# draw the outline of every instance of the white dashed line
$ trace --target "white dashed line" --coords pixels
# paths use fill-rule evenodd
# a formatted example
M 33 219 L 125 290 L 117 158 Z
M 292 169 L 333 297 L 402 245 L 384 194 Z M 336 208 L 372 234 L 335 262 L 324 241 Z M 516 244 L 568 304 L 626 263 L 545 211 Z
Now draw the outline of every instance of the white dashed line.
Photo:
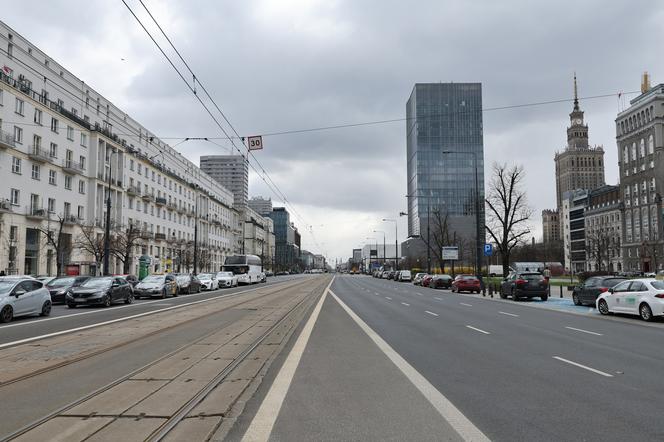
M 400 303 L 405 306 L 410 306 L 410 304 L 402 302 Z
M 497 313 L 501 314 L 515 317 L 519 317 L 519 315 L 511 313 L 500 311 Z
M 441 301 L 443 300 L 443 299 L 439 297 L 435 297 L 433 298 Z
M 376 296 L 380 296 L 380 294 L 376 292 L 373 294 Z
M 475 327 L 468 325 L 465 326 L 468 328 L 477 331 L 484 334 L 488 335 L 491 333 L 486 331 L 485 331 Z
M 567 329 L 585 333 L 594 335 L 599 336 L 603 336 L 603 334 L 598 333 L 581 329 L 576 328 L 567 326 L 565 328 Z
M 392 299 L 391 297 L 385 297 L 385 299 L 389 300 L 393 300 Z
M 434 316 L 439 316 L 439 315 L 430 311 L 425 311 L 426 313 L 431 315 Z
M 569 360 L 557 356 L 553 356 L 554 359 L 573 365 L 603 376 L 608 377 L 613 377 L 613 375 L 601 371 Z
M 419 296 L 424 296 L 420 293 L 415 293 Z
M 460 304 L 465 306 L 472 307 L 472 305 L 465 303 L 460 303 Z

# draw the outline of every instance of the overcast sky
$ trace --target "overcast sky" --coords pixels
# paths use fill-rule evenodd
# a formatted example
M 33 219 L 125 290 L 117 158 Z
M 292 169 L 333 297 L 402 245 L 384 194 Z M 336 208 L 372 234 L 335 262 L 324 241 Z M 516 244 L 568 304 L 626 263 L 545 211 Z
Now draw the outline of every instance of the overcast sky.
M 656 0 L 539 2 L 506 0 L 501 1 L 283 0 L 231 1 L 195 0 L 163 1 L 143 0 L 241 135 L 248 135 L 405 117 L 405 103 L 415 82 L 482 82 L 484 108 L 572 98 L 572 76 L 576 70 L 581 97 L 639 90 L 641 72 L 650 71 L 653 83 L 664 82 L 664 60 L 661 43 L 664 39 L 664 3 Z M 304 220 L 294 217 L 305 248 L 335 258 L 347 258 L 370 237 L 380 237 L 372 230 L 386 230 L 388 242 L 394 243 L 394 224 L 380 222 L 405 210 L 406 179 L 405 158 L 405 122 L 265 137 L 265 149 L 255 155 Z M 1 19 L 160 137 L 213 137 L 222 135 L 120 0 L 58 1 L 25 0 L 4 5 Z M 484 113 L 484 143 L 487 177 L 494 160 L 525 165 L 528 198 L 537 215 L 532 219 L 533 237 L 541 240 L 541 209 L 555 207 L 554 153 L 564 147 L 572 102 Z M 618 181 L 614 119 L 621 106 L 617 97 L 580 101 L 589 125 L 590 143 L 605 146 L 608 184 Z M 176 148 L 197 164 L 199 156 L 228 151 L 206 142 L 185 142 Z M 271 196 L 276 207 L 283 204 L 252 170 L 249 195 Z M 126 0 L 148 26 L 148 19 L 138 0 Z M 406 217 L 399 219 L 399 239 L 406 237 Z M 320 249 L 315 246 L 309 231 L 313 230 Z

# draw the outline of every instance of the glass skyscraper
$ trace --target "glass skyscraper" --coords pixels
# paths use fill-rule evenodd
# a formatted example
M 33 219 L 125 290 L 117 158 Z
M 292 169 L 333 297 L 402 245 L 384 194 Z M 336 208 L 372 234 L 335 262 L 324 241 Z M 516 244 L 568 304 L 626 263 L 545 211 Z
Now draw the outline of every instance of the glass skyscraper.
M 449 215 L 450 229 L 467 240 L 475 240 L 475 166 L 478 170 L 480 209 L 480 223 L 482 235 L 484 231 L 484 173 L 482 110 L 482 94 L 481 83 L 417 83 L 414 87 L 407 104 L 407 158 L 408 226 L 409 236 L 427 236 L 427 212 L 439 211 Z

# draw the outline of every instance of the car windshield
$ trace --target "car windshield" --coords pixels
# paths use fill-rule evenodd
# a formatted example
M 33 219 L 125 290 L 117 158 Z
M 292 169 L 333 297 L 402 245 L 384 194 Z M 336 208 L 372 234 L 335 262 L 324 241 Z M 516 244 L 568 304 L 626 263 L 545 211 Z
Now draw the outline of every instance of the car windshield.
M 16 283 L 18 281 L 14 280 L 0 280 L 0 294 L 4 294 L 9 293 Z
M 208 280 L 212 279 L 212 275 L 210 274 L 199 274 L 198 277 L 201 280 Z
M 67 278 L 58 278 L 51 281 L 47 284 L 47 287 L 60 287 L 64 286 L 71 285 L 75 282 L 76 278 L 74 277 L 69 277 Z
M 110 286 L 112 282 L 112 278 L 93 278 L 81 284 L 81 287 L 86 288 L 101 288 Z
M 217 272 L 217 277 L 221 278 L 224 277 L 232 277 L 233 275 L 233 273 L 231 272 L 219 272 L 218 274 Z
M 164 281 L 165 277 L 163 276 L 147 276 L 140 282 L 144 283 L 148 283 L 152 284 L 157 283 L 161 283 Z
M 190 279 L 191 278 L 187 275 L 180 275 L 176 277 L 178 281 L 184 282 L 185 281 L 189 281 Z
M 654 289 L 659 290 L 664 290 L 664 281 L 659 281 L 650 281 L 650 284 Z
M 529 281 L 536 281 L 543 280 L 544 278 L 544 276 L 540 274 L 523 274 L 521 275 L 520 275 L 522 279 Z

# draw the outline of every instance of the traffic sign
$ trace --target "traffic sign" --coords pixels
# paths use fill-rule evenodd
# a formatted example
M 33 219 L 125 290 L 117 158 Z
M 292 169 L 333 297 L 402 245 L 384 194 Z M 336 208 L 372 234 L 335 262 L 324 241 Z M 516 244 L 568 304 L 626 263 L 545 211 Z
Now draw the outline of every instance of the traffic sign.
M 445 260 L 458 260 L 458 247 L 454 246 L 447 246 L 442 248 L 442 259 Z
M 248 148 L 250 151 L 253 150 L 259 150 L 263 149 L 262 138 L 262 136 L 251 136 L 249 137 L 248 138 Z
M 485 244 L 484 247 L 484 256 L 485 256 L 489 257 L 493 255 L 493 248 L 492 244 Z

